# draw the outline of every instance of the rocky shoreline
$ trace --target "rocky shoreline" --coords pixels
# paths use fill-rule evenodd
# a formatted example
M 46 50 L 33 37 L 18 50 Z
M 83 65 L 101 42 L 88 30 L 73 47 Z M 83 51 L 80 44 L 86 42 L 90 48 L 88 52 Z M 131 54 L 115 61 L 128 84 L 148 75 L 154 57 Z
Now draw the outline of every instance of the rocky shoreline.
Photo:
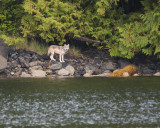
M 137 66 L 139 68 L 140 72 L 139 76 L 160 76 L 160 60 L 153 57 L 145 57 L 144 55 L 140 55 L 131 60 L 124 59 L 120 58 L 112 58 L 106 50 L 100 50 L 92 49 L 84 51 L 83 52 L 83 56 L 81 57 L 75 57 L 68 53 L 65 56 L 65 62 L 63 63 L 58 62 L 58 55 L 54 56 L 57 60 L 56 62 L 54 61 L 51 62 L 49 56 L 45 55 L 40 55 L 34 52 L 21 49 L 16 50 L 14 46 L 7 47 L 1 40 L 0 46 L 1 50 L 0 55 L 0 76 L 9 78 L 16 77 L 53 77 L 51 78 L 58 77 L 91 77 L 96 76 L 107 77 L 109 73 L 110 73 L 118 69 L 120 69 L 126 66 L 126 65 L 133 64 Z

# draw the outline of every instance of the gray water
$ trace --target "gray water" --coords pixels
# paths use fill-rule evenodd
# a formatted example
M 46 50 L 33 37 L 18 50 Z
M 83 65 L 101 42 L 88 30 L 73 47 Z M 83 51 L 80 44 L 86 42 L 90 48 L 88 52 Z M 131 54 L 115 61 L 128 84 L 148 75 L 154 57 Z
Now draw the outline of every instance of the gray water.
M 0 128 L 25 127 L 54 127 L 85 128 L 92 127 L 90 128 L 121 127 L 160 127 L 160 78 L 156 77 L 140 77 L 136 78 L 83 78 L 61 79 L 0 79 Z

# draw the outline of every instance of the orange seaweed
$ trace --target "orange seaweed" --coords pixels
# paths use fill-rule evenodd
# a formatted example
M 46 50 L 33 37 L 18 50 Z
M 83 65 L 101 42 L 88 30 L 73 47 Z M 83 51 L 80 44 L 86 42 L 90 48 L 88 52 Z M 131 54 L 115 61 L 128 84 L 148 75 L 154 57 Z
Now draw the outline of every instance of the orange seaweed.
M 130 75 L 128 76 L 132 76 L 140 71 L 138 69 L 135 65 L 127 65 L 127 66 L 122 69 L 121 69 L 109 74 L 110 77 L 122 77 L 125 75 L 122 75 L 126 72 Z

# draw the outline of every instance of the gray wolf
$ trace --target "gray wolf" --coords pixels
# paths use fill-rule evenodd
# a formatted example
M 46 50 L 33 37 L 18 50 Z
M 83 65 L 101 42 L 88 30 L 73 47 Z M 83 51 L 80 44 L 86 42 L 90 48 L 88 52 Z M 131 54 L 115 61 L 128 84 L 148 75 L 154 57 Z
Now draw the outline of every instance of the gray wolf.
M 61 62 L 65 62 L 64 59 L 64 55 L 69 49 L 69 43 L 68 45 L 64 44 L 64 46 L 52 45 L 48 48 L 48 56 L 50 56 L 50 59 L 56 61 L 54 58 L 54 54 L 57 53 L 55 54 L 59 54 L 59 61 Z

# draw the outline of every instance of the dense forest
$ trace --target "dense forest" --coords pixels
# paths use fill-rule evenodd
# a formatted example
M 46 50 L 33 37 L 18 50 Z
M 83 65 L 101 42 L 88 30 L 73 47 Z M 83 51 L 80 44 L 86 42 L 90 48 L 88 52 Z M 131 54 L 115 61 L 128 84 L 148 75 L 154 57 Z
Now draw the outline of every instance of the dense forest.
M 100 49 L 103 48 L 109 50 L 111 56 L 117 56 L 130 59 L 134 57 L 137 53 L 142 53 L 146 55 L 155 55 L 160 58 L 160 0 L 0 0 L 0 36 L 7 44 L 12 45 L 17 45 L 25 42 L 29 39 L 39 40 L 39 42 L 53 43 L 57 43 L 60 45 L 64 44 L 68 40 L 77 39 L 75 40 L 85 41 L 89 45 L 94 46 Z

